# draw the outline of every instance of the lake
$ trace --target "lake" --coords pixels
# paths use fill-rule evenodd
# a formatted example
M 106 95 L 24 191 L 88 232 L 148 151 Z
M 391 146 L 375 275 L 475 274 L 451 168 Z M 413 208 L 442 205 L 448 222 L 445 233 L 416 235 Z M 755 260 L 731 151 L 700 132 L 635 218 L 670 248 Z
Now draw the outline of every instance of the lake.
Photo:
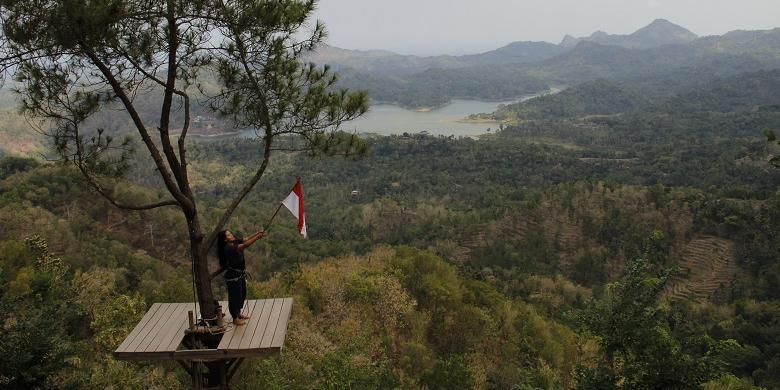
M 510 104 L 520 100 L 524 101 L 542 95 L 538 94 L 523 97 L 515 100 L 499 102 L 491 102 L 472 100 L 456 99 L 446 106 L 430 111 L 414 111 L 390 104 L 374 104 L 370 106 L 369 112 L 359 119 L 343 124 L 341 129 L 348 132 L 367 133 L 373 133 L 381 135 L 388 135 L 408 133 L 418 133 L 424 131 L 434 135 L 454 136 L 459 137 L 475 136 L 488 133 L 488 129 L 494 130 L 498 128 L 498 123 L 459 122 L 470 115 L 481 113 L 493 113 L 500 104 Z M 240 134 L 245 137 L 256 137 L 255 132 L 247 129 Z M 546 93 L 557 93 L 562 89 L 557 87 Z
M 373 133 L 382 135 L 403 134 L 404 132 L 415 133 L 426 131 L 434 135 L 474 136 L 487 133 L 488 128 L 494 130 L 498 128 L 498 123 L 464 123 L 458 122 L 472 114 L 494 112 L 500 104 L 508 104 L 517 101 L 497 102 L 490 102 L 471 100 L 453 100 L 450 104 L 434 110 L 423 112 L 406 109 L 396 105 L 388 104 L 374 104 L 370 106 L 369 112 L 359 119 L 348 122 L 342 125 L 341 129 L 348 132 L 367 133 Z M 254 130 L 244 130 L 240 136 L 252 138 L 256 136 Z
M 467 123 L 458 122 L 472 114 L 494 112 L 500 104 L 507 104 L 513 102 L 489 102 L 470 100 L 453 100 L 450 104 L 434 110 L 423 112 L 405 109 L 399 106 L 387 104 L 378 104 L 372 105 L 368 113 L 360 118 L 342 125 L 342 129 L 350 132 L 355 131 L 359 133 L 373 133 L 384 135 L 411 133 L 426 131 L 434 135 L 474 136 L 486 133 L 488 128 L 495 130 L 499 123 Z

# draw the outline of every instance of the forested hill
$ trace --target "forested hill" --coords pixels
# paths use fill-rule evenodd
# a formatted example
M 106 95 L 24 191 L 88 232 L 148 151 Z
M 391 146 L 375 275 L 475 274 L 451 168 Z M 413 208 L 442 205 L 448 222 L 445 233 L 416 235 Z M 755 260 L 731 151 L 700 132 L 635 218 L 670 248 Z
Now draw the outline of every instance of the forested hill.
M 611 383 L 595 374 L 603 370 L 648 387 L 671 380 L 720 388 L 731 383 L 753 383 L 768 387 L 780 386 L 772 356 L 778 345 L 777 246 L 780 173 L 761 166 L 767 152 L 762 141 L 678 140 L 655 149 L 642 144 L 606 154 L 595 145 L 566 145 L 551 126 L 539 123 L 544 136 L 519 138 L 510 130 L 483 140 L 424 136 L 382 137 L 370 140 L 372 154 L 355 162 L 283 154 L 258 190 L 253 192 L 229 225 L 240 234 L 251 231 L 270 214 L 293 176 L 303 175 L 310 240 L 296 240 L 294 221 L 280 218 L 269 237 L 246 252 L 251 274 L 250 297 L 292 296 L 296 299 L 285 352 L 280 358 L 247 361 L 235 380 L 247 388 L 396 387 L 464 388 L 498 386 L 568 388 Z M 6 158 L 0 166 L 0 259 L 0 307 L 18 321 L 6 322 L 0 362 L 0 378 L 25 387 L 182 387 L 189 379 L 177 366 L 149 366 L 116 362 L 109 355 L 152 302 L 192 300 L 184 245 L 186 232 L 176 210 L 137 212 L 115 210 L 86 189 L 74 169 Z M 191 181 L 205 205 L 201 214 L 208 221 L 259 158 L 255 141 L 224 139 L 191 144 Z M 154 200 L 160 191 L 120 181 L 114 189 L 128 200 Z M 611 369 L 603 342 L 607 338 L 625 350 L 624 366 Z M 602 129 L 590 129 L 597 140 Z M 222 283 L 214 284 L 224 298 Z M 139 184 L 149 175 L 137 175 Z
M 775 153 L 761 136 L 764 128 L 780 128 L 780 111 L 776 109 L 778 71 L 742 74 L 647 105 L 639 85 L 603 80 L 586 82 L 561 93 L 522 103 L 528 117 L 480 140 L 414 135 L 370 138 L 370 154 L 355 162 L 279 151 L 272 168 L 231 219 L 229 227 L 242 236 L 268 218 L 296 175 L 304 181 L 309 240 L 296 239 L 294 220 L 278 218 L 269 236 L 247 251 L 250 297 L 293 296 L 295 303 L 284 353 L 280 358 L 248 361 L 234 380 L 246 388 L 490 388 L 601 388 L 629 382 L 640 388 L 664 387 L 669 381 L 692 387 L 780 388 L 777 359 L 780 304 L 779 288 L 780 173 L 766 162 Z M 184 226 L 177 210 L 118 211 L 92 193 L 74 168 L 8 156 L 0 162 L 0 309 L 8 314 L 0 347 L 0 382 L 13 388 L 183 387 L 190 379 L 176 365 L 150 366 L 117 362 L 109 355 L 153 302 L 187 302 L 193 300 Z M 202 203 L 203 223 L 211 222 L 261 161 L 257 142 L 236 137 L 189 141 L 189 180 Z M 147 159 L 137 159 L 126 180 L 115 182 L 109 190 L 134 203 L 161 200 L 162 190 Z M 223 283 L 215 282 L 219 298 L 225 298 Z M 614 112 L 624 115 L 589 116 Z
M 780 111 L 780 69 L 768 71 L 752 72 L 733 77 L 715 80 L 706 85 L 678 95 L 656 106 L 653 110 L 672 114 L 686 112 L 702 112 L 711 111 L 724 113 L 733 112 L 756 111 Z
M 593 81 L 580 84 L 555 94 L 541 96 L 526 101 L 500 107 L 496 112 L 487 117 L 497 120 L 514 120 L 552 118 L 571 118 L 592 115 L 610 115 L 633 111 L 650 104 L 650 100 L 640 92 L 614 82 L 603 79 Z
M 656 88 L 649 90 L 642 84 L 622 83 L 601 79 L 576 85 L 556 94 L 542 96 L 525 101 L 500 107 L 497 111 L 491 114 L 474 115 L 475 118 L 491 118 L 497 120 L 553 119 L 585 117 L 592 115 L 636 114 L 649 113 L 684 116 L 696 113 L 767 113 L 780 111 L 780 70 L 747 73 L 727 78 L 715 79 L 705 85 L 684 90 L 677 86 L 668 86 L 666 91 L 681 91 L 669 97 L 663 97 Z

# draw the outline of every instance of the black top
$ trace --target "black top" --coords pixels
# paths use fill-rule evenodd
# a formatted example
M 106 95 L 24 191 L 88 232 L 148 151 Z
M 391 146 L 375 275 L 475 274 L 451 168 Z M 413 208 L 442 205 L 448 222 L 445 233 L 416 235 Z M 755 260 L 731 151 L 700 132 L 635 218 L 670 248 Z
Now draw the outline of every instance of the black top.
M 244 254 L 243 251 L 239 251 L 237 244 L 227 243 L 224 248 L 224 253 L 226 261 L 226 269 L 225 278 L 232 279 L 241 276 L 246 267 Z

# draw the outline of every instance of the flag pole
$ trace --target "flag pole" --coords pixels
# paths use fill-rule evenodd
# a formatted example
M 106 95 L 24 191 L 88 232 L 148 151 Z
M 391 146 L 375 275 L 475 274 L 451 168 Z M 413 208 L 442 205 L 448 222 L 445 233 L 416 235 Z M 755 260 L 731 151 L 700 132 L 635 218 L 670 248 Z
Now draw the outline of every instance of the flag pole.
M 274 213 L 268 221 L 265 226 L 266 226 L 264 230 L 267 232 L 270 228 L 270 227 L 276 216 L 280 210 L 283 204 L 283 203 L 280 202 L 279 206 L 277 208 Z M 296 184 L 291 188 L 291 192 L 295 187 L 295 185 L 297 185 L 300 181 L 300 177 L 297 177 Z
M 264 229 L 265 232 L 268 232 L 272 223 L 280 210 L 283 204 L 283 203 L 280 202 L 279 206 L 277 208 L 274 213 L 268 221 L 265 228 Z M 221 268 L 215 272 L 210 275 L 212 279 L 221 273 L 225 270 Z M 296 186 L 300 181 L 300 177 L 297 177 Z M 293 190 L 295 186 L 294 184 L 293 188 Z
M 270 228 L 271 224 L 274 220 L 276 216 L 280 210 L 283 204 L 284 203 L 280 203 L 273 215 L 271 217 L 266 224 L 264 230 L 265 231 L 267 232 Z

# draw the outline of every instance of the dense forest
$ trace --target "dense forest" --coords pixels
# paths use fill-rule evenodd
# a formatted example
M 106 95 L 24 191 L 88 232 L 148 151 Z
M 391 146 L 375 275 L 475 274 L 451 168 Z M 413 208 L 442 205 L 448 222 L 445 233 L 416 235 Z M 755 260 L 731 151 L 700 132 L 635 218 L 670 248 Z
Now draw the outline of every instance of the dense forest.
M 442 104 L 455 95 L 500 99 L 537 92 L 562 83 L 570 86 L 564 91 L 505 106 L 475 117 L 501 121 L 500 130 L 475 138 L 435 136 L 425 133 L 366 137 L 367 154 L 345 158 L 295 151 L 298 137 L 279 137 L 272 166 L 229 221 L 229 228 L 242 236 L 256 231 L 274 211 L 297 175 L 304 183 L 309 240 L 298 237 L 294 220 L 279 216 L 266 237 L 247 251 L 249 298 L 293 297 L 295 302 L 282 355 L 246 361 L 231 383 L 238 389 L 409 388 L 442 389 L 778 389 L 780 381 L 780 170 L 770 162 L 780 151 L 766 136 L 768 129 L 780 129 L 780 72 L 776 56 L 776 30 L 757 37 L 747 31 L 699 40 L 681 33 L 685 43 L 657 46 L 646 43 L 647 29 L 629 37 L 595 35 L 564 50 L 536 44 L 536 62 L 511 54 L 512 45 L 494 54 L 457 59 L 467 65 L 399 75 L 372 75 L 343 68 L 343 84 L 371 90 L 375 98 L 416 106 Z M 51 141 L 11 108 L 13 99 L 4 94 L 0 154 L 0 312 L 4 313 L 0 343 L 0 388 L 188 388 L 191 377 L 173 361 L 162 364 L 118 362 L 111 354 L 154 302 L 194 302 L 187 226 L 174 208 L 139 211 L 119 210 L 96 195 L 74 164 L 51 161 Z M 264 159 L 260 140 L 228 136 L 187 138 L 190 186 L 203 206 L 199 212 L 204 223 L 211 223 Z M 122 201 L 145 202 L 159 200 L 166 190 L 149 157 L 140 152 L 108 190 Z M 93 121 L 114 125 L 123 136 L 129 132 L 107 114 Z M 155 117 L 153 98 L 141 105 L 144 117 Z M 220 299 L 228 296 L 221 278 L 212 283 Z M 218 269 L 216 254 L 211 252 L 208 266 Z
M 778 237 L 780 217 L 780 173 L 764 163 L 771 152 L 760 131 L 777 119 L 735 109 L 733 123 L 747 123 L 740 129 L 720 122 L 720 116 L 698 118 L 703 123 L 721 123 L 708 132 L 679 137 L 675 128 L 689 128 L 683 119 L 668 118 L 667 136 L 643 143 L 624 143 L 625 126 L 642 122 L 601 122 L 588 129 L 578 125 L 579 138 L 569 136 L 567 118 L 513 126 L 482 140 L 416 135 L 372 138 L 370 155 L 358 161 L 280 154 L 277 167 L 230 223 L 238 232 L 248 233 L 266 219 L 294 175 L 304 176 L 311 240 L 296 240 L 293 223 L 278 222 L 268 239 L 249 252 L 252 297 L 292 296 L 296 299 L 287 347 L 281 358 L 255 361 L 241 371 L 238 383 L 247 388 L 397 387 L 460 388 L 469 387 L 602 388 L 608 384 L 629 388 L 721 386 L 780 386 L 778 351 Z M 74 169 L 10 156 L 1 163 L 0 200 L 3 310 L 14 315 L 7 320 L 2 379 L 11 387 L 101 387 L 122 382 L 132 387 L 185 385 L 187 378 L 177 368 L 120 363 L 109 355 L 152 302 L 192 300 L 192 290 L 181 223 L 172 212 L 121 212 L 94 198 Z M 193 177 L 198 193 L 217 206 L 258 158 L 253 140 L 225 139 L 193 142 Z M 115 191 L 141 199 L 158 196 L 141 160 L 127 182 L 118 182 Z M 631 115 L 661 116 L 655 109 Z M 641 137 L 640 126 L 630 134 Z

